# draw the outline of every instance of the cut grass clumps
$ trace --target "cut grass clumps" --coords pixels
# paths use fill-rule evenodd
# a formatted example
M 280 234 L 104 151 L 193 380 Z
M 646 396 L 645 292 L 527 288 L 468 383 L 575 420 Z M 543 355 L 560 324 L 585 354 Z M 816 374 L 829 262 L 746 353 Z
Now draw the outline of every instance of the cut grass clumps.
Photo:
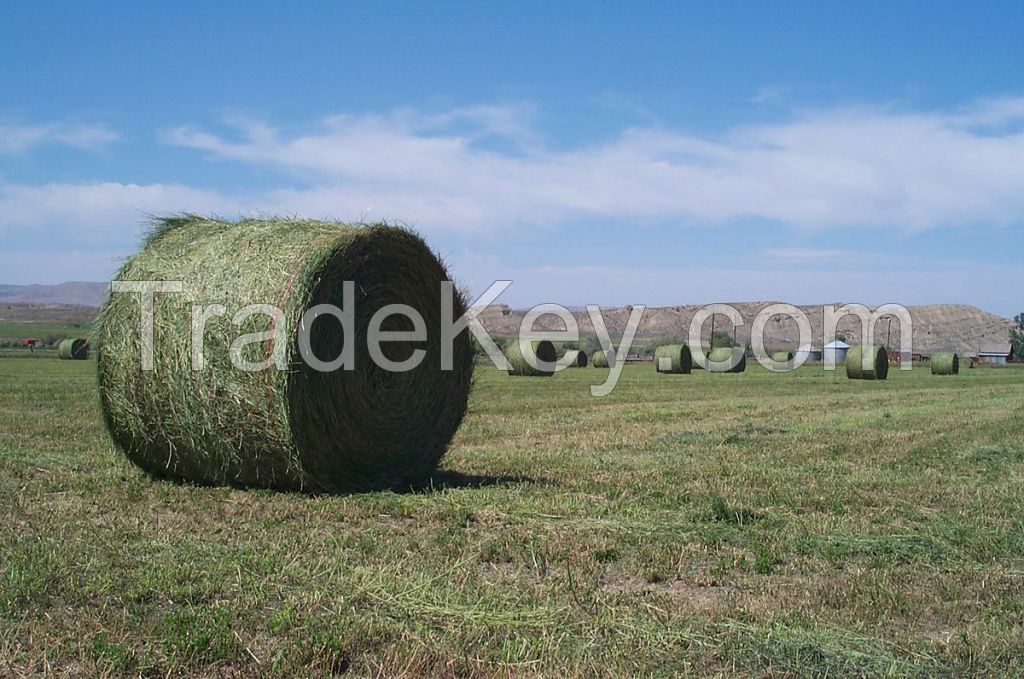
M 885 348 L 881 346 L 854 346 L 848 351 L 845 362 L 848 379 L 881 380 L 886 380 L 888 372 L 888 354 Z M 867 355 L 867 368 L 863 363 Z
M 112 438 L 130 460 L 154 476 L 206 484 L 250 486 L 320 492 L 340 492 L 405 486 L 425 480 L 439 463 L 465 414 L 472 376 L 472 353 L 468 333 L 461 333 L 452 344 L 452 370 L 441 370 L 440 322 L 443 281 L 451 280 L 443 265 L 420 237 L 406 229 L 384 225 L 354 226 L 331 222 L 268 219 L 233 222 L 187 216 L 160 220 L 142 250 L 121 269 L 115 280 L 182 281 L 183 292 L 154 295 L 152 371 L 141 370 L 140 294 L 112 293 L 99 318 L 98 375 L 103 412 Z M 382 341 L 381 352 L 390 361 L 406 361 L 416 348 L 425 350 L 421 364 L 404 372 L 388 371 L 374 363 L 366 342 L 370 319 L 380 308 L 393 304 L 407 304 L 423 316 L 427 341 Z M 327 303 L 346 310 L 354 304 L 349 338 L 336 316 L 322 315 L 309 322 L 309 353 L 324 363 L 336 361 L 352 341 L 351 369 L 316 370 L 303 359 L 297 333 L 306 310 Z M 193 361 L 192 318 L 195 305 L 223 305 L 198 334 L 204 341 L 202 370 Z M 394 332 L 414 329 L 405 315 L 386 315 L 380 330 Z M 276 356 L 284 369 L 242 370 L 235 366 L 242 360 L 256 362 Z M 276 305 L 280 315 L 257 313 L 235 322 L 236 314 L 253 304 Z M 239 348 L 237 340 L 242 333 L 264 333 L 258 341 Z M 464 299 L 455 294 L 453 319 L 465 313 Z M 345 301 L 344 281 L 352 281 L 352 299 Z
M 684 344 L 657 346 L 654 355 L 654 361 L 657 372 L 675 374 L 690 374 L 693 364 L 691 352 L 688 346 Z
M 65 360 L 85 360 L 89 358 L 90 350 L 89 340 L 83 338 L 69 338 L 60 342 L 58 346 L 58 358 Z
M 957 375 L 959 372 L 959 357 L 957 353 L 944 352 L 936 353 L 931 356 L 930 363 L 931 373 L 935 375 Z
M 554 344 L 547 340 L 518 340 L 514 338 L 509 341 L 504 353 L 510 365 L 508 372 L 509 376 L 523 376 L 546 377 L 554 374 L 554 364 L 557 359 L 557 354 Z M 524 353 L 533 350 L 532 363 Z
M 725 367 L 721 368 L 712 367 L 709 363 L 709 368 L 712 372 L 729 373 L 744 373 L 746 366 L 746 356 L 742 348 L 722 347 L 711 349 L 707 356 L 709 362 L 718 363 L 725 365 L 735 360 L 735 365 L 730 368 Z M 732 358 L 735 350 L 739 355 L 737 359 Z

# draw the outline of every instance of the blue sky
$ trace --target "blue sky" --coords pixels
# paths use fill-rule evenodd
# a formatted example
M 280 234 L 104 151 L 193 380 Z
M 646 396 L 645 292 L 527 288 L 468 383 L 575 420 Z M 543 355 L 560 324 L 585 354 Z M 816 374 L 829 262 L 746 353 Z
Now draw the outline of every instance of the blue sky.
M 640 8 L 581 2 L 485 4 L 310 3 L 301 9 L 285 3 L 82 4 L 13 2 L 0 5 L 0 284 L 106 279 L 137 246 L 146 215 L 195 210 L 230 216 L 277 213 L 356 220 L 399 220 L 416 226 L 446 259 L 457 278 L 479 291 L 496 278 L 516 281 L 500 300 L 518 306 L 543 302 L 660 305 L 725 301 L 969 303 L 1007 316 L 1020 311 L 1024 262 L 1024 3 L 900 3 L 645 3 Z

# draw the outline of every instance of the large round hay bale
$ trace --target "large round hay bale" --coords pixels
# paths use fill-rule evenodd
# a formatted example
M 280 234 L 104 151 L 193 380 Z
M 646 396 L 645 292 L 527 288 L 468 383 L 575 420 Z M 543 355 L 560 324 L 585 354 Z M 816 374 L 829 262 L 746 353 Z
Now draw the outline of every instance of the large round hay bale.
M 729 362 L 732 360 L 734 348 L 728 347 L 719 347 L 711 350 L 707 356 L 709 361 L 714 362 Z M 712 368 L 711 371 L 716 372 L 741 373 L 745 371 L 746 365 L 746 357 L 745 352 L 742 352 L 738 361 L 731 369 L 720 369 Z M 739 351 L 743 351 L 739 348 L 735 349 Z
M 419 236 L 405 229 L 383 225 L 353 227 L 339 223 L 290 220 L 246 220 L 235 223 L 189 216 L 162 220 L 141 251 L 120 270 L 116 280 L 183 281 L 184 292 L 155 295 L 153 371 L 141 370 L 140 295 L 113 293 L 101 312 L 98 345 L 98 375 L 103 410 L 112 438 L 129 459 L 153 475 L 203 483 L 333 492 L 404 486 L 426 479 L 439 463 L 464 416 L 471 384 L 473 355 L 467 331 L 452 343 L 452 370 L 442 370 L 440 327 L 442 281 L 450 280 L 444 266 Z M 383 369 L 370 355 L 367 340 L 369 322 L 377 311 L 391 304 L 407 304 L 422 316 L 428 340 L 383 342 L 380 351 L 389 361 L 404 361 L 423 348 L 423 362 L 401 373 Z M 343 291 L 346 280 L 354 283 L 352 337 L 344 337 L 343 323 L 330 314 L 308 321 L 309 347 L 299 344 L 299 328 L 306 310 L 326 303 L 347 309 Z M 193 370 L 191 324 L 194 304 L 222 304 L 224 313 L 209 319 L 205 331 L 204 369 Z M 317 370 L 301 355 L 304 348 L 320 361 L 335 362 L 351 340 L 355 352 L 351 364 L 337 370 Z M 279 351 L 286 368 L 245 371 L 234 366 L 231 356 L 257 362 Z M 285 342 L 259 341 L 238 352 L 228 350 L 241 333 L 278 331 Z M 238 327 L 232 316 L 250 304 L 273 304 L 282 311 L 277 318 L 255 314 Z M 380 329 L 393 332 L 414 330 L 406 316 L 387 315 Z M 454 319 L 465 313 L 464 300 L 457 294 L 453 304 Z
M 848 378 L 853 379 L 878 380 L 886 380 L 888 372 L 888 354 L 885 348 L 881 346 L 854 346 L 847 352 L 845 363 Z M 870 355 L 868 368 L 864 369 L 863 358 L 866 353 Z
M 654 360 L 656 371 L 660 373 L 687 374 L 691 372 L 693 364 L 691 352 L 688 346 L 684 344 L 658 346 L 654 353 Z
M 90 352 L 90 348 L 89 341 L 85 338 L 69 338 L 61 341 L 58 346 L 58 358 L 65 360 L 84 360 L 88 359 Z
M 774 363 L 781 364 L 792 362 L 795 356 L 794 352 L 786 351 L 776 351 L 771 354 L 771 359 Z
M 581 350 L 578 350 L 576 359 L 570 367 L 577 367 L 582 368 L 588 366 L 588 357 L 585 351 Z
M 591 365 L 596 368 L 608 368 L 610 367 L 607 355 L 603 350 L 596 350 L 591 356 Z
M 523 354 L 523 348 L 519 339 L 513 338 L 509 342 L 505 350 L 505 354 L 511 366 L 507 373 L 511 376 L 550 376 L 554 374 L 554 367 L 542 365 L 545 363 L 552 364 L 557 360 L 557 353 L 553 343 L 546 340 L 533 340 L 528 343 L 534 354 L 536 366 L 532 365 Z
M 949 352 L 940 352 L 932 355 L 930 361 L 931 373 L 935 375 L 957 375 L 959 372 L 959 358 L 958 354 Z

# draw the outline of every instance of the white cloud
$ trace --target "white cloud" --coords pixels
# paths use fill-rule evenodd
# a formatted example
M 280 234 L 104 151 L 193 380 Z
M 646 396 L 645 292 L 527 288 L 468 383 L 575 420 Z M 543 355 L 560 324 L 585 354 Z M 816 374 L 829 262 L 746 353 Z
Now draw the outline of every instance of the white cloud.
M 40 236 L 63 240 L 73 244 L 105 242 L 121 242 L 129 249 L 135 245 L 149 216 L 183 212 L 238 214 L 237 203 L 215 192 L 169 184 L 138 185 L 106 182 L 104 183 L 26 185 L 0 183 L 0 235 L 11 234 L 18 230 L 31 230 Z
M 523 223 L 556 223 L 570 218 L 675 219 L 691 224 L 713 224 L 750 216 L 813 230 L 855 226 L 890 226 L 912 231 L 948 225 L 1012 224 L 1024 221 L 1024 97 L 983 101 L 956 111 L 913 113 L 864 108 L 803 111 L 786 123 L 740 126 L 719 137 L 689 135 L 666 128 L 634 128 L 603 142 L 567 150 L 552 150 L 529 127 L 529 113 L 517 108 L 482 107 L 429 116 L 406 111 L 387 116 L 337 116 L 326 119 L 316 131 L 287 137 L 263 122 L 235 122 L 239 140 L 183 127 L 167 133 L 167 142 L 208 152 L 210 156 L 284 170 L 299 178 L 301 185 L 277 192 L 270 197 L 294 212 L 313 206 L 318 213 L 357 214 L 372 204 L 380 217 L 420 223 L 430 227 L 472 231 Z M 497 150 L 483 140 L 499 137 L 511 143 L 511 149 Z
M 49 144 L 59 144 L 81 149 L 91 149 L 117 141 L 120 137 L 117 133 L 102 125 L 71 125 L 55 123 L 32 125 L 0 125 L 0 153 L 20 153 L 38 145 Z
M 105 252 L 90 252 L 75 250 L 49 250 L 35 248 L 16 252 L 0 251 L 0 271 L 2 275 L 1 284 L 57 284 L 68 281 L 107 281 L 126 259 L 125 253 Z

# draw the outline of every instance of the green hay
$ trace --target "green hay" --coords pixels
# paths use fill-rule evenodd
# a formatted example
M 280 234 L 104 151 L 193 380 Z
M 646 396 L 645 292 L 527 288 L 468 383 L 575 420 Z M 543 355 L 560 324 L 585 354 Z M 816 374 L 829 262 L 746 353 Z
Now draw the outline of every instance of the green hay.
M 571 350 L 576 351 L 576 359 L 567 367 L 580 368 L 587 367 L 589 362 L 587 353 L 582 350 L 572 349 Z M 556 354 L 559 360 L 570 350 L 571 349 L 562 343 L 555 343 Z
M 782 351 L 776 351 L 771 354 L 771 360 L 776 363 L 783 364 L 791 362 L 795 356 L 794 352 Z
M 405 229 L 382 225 L 352 227 L 341 223 L 292 220 L 246 220 L 235 223 L 192 216 L 160 220 L 141 251 L 118 272 L 117 280 L 183 280 L 184 293 L 155 295 L 153 372 L 142 371 L 139 294 L 112 294 L 99 316 L 98 375 L 103 411 L 112 438 L 129 459 L 152 475 L 202 483 L 332 492 L 403 486 L 426 479 L 439 463 L 464 416 L 471 384 L 473 358 L 468 333 L 462 332 L 454 343 L 454 370 L 440 370 L 440 283 L 450 276 L 420 237 Z M 306 310 L 317 304 L 342 305 L 342 281 L 355 281 L 355 337 L 355 369 L 318 373 L 301 358 L 297 341 L 299 323 Z M 231 320 L 236 311 L 253 303 L 277 305 L 285 314 L 287 370 L 245 372 L 232 366 L 229 345 L 240 333 L 271 330 L 271 317 L 254 315 L 240 329 Z M 427 330 L 427 342 L 382 342 L 382 351 L 390 360 L 406 360 L 415 348 L 427 351 L 420 366 L 405 372 L 389 372 L 372 363 L 365 338 L 370 317 L 383 306 L 396 303 L 408 304 L 422 314 Z M 208 321 L 205 332 L 205 370 L 192 370 L 191 316 L 193 303 L 225 305 L 226 314 Z M 330 362 L 340 354 L 343 342 L 341 323 L 325 315 L 313 323 L 310 345 L 316 357 Z M 381 326 L 386 331 L 412 330 L 408 318 L 392 315 Z M 270 341 L 247 346 L 246 359 L 264 359 L 272 348 Z M 464 299 L 455 299 L 454 318 L 465 312 Z
M 602 350 L 596 350 L 591 356 L 591 365 L 596 368 L 609 368 L 609 362 L 605 352 Z
M 688 346 L 684 344 L 658 346 L 654 353 L 654 363 L 657 372 L 669 374 L 690 374 L 693 364 L 691 352 Z
M 504 351 L 510 365 L 508 372 L 509 376 L 523 376 L 546 377 L 554 374 L 554 368 L 547 369 L 540 365 L 536 367 L 528 362 L 522 351 L 519 340 L 512 338 Z M 534 340 L 529 343 L 538 362 L 554 363 L 557 358 L 556 349 L 552 342 L 545 340 Z
M 69 338 L 60 342 L 58 346 L 58 358 L 65 360 L 84 360 L 88 359 L 90 352 L 90 348 L 89 341 L 85 338 Z
M 707 356 L 709 361 L 716 362 L 725 362 L 731 360 L 734 348 L 728 347 L 719 347 L 711 350 Z M 712 372 L 729 373 L 744 373 L 746 366 L 746 356 L 744 352 L 736 365 L 730 369 L 720 369 L 712 368 Z
M 945 352 L 936 353 L 931 356 L 930 363 L 931 373 L 935 375 L 956 375 L 959 373 L 960 363 L 958 354 Z
M 885 348 L 880 346 L 867 347 L 861 346 L 855 346 L 848 351 L 845 362 L 848 379 L 881 380 L 887 379 L 888 369 L 888 354 Z M 864 351 L 870 353 L 870 367 L 865 369 L 863 364 Z

